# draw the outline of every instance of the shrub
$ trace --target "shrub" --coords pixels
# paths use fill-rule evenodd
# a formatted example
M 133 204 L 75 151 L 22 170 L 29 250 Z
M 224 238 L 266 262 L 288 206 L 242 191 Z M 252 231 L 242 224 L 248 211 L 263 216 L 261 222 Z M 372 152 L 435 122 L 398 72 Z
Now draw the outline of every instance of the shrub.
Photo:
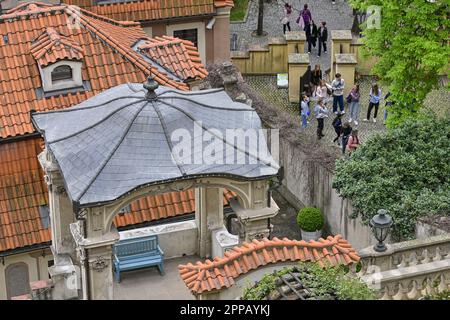
M 323 229 L 324 223 L 324 218 L 322 213 L 320 209 L 311 207 L 305 207 L 300 210 L 297 216 L 297 223 L 300 228 L 305 231 L 312 232 Z
M 272 291 L 276 290 L 276 280 L 284 274 L 292 272 L 300 271 L 298 278 L 302 284 L 311 294 L 306 299 L 323 300 L 370 300 L 375 299 L 375 291 L 369 288 L 366 283 L 362 282 L 359 278 L 353 277 L 348 273 L 348 268 L 341 266 L 323 268 L 316 263 L 308 262 L 309 263 L 301 262 L 298 268 L 288 268 L 269 274 L 264 275 L 259 282 L 254 285 L 248 284 L 244 289 L 242 300 L 262 300 L 267 298 Z
M 413 239 L 415 224 L 418 218 L 427 215 L 448 215 L 450 211 L 450 161 L 450 118 L 439 119 L 431 116 L 417 121 L 409 120 L 383 134 L 374 135 L 354 153 L 348 161 L 337 160 L 333 185 L 342 197 L 351 199 L 353 207 L 353 218 L 360 216 L 366 225 L 379 209 L 386 209 L 392 217 L 394 222 L 392 231 L 395 240 Z

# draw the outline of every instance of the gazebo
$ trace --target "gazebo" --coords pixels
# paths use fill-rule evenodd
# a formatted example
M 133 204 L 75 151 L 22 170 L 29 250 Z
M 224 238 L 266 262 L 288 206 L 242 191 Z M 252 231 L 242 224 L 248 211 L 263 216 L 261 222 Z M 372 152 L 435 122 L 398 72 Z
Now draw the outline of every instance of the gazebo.
M 32 112 L 32 123 L 45 139 L 45 150 L 39 157 L 49 187 L 50 211 L 53 243 L 52 247 L 57 273 L 51 276 L 64 278 L 79 265 L 82 270 L 76 275 L 82 282 L 84 299 L 113 299 L 111 248 L 120 236 L 112 223 L 115 215 L 133 201 L 147 195 L 196 188 L 196 224 L 198 228 L 198 255 L 207 258 L 211 256 L 213 231 L 223 227 L 223 187 L 238 195 L 230 202 L 240 224 L 240 242 L 268 237 L 270 233 L 270 219 L 278 213 L 278 207 L 270 196 L 269 181 L 278 174 L 279 167 L 269 151 L 260 120 L 254 109 L 245 104 L 235 102 L 221 89 L 184 92 L 160 86 L 150 77 L 145 84 L 124 84 L 108 90 L 68 109 L 38 113 Z

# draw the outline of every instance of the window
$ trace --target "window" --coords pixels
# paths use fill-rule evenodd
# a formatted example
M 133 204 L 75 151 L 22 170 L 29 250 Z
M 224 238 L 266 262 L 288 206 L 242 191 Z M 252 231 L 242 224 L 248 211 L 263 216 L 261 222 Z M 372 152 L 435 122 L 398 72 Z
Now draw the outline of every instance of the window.
M 66 65 L 62 65 L 55 68 L 51 73 L 52 84 L 53 83 L 58 81 L 67 80 L 72 80 L 73 75 L 72 74 L 72 69 L 70 66 Z
M 6 282 L 7 296 L 9 300 L 13 297 L 30 293 L 29 277 L 28 270 L 28 266 L 24 263 L 16 263 L 7 267 L 5 271 Z
M 174 30 L 173 32 L 173 36 L 184 40 L 188 40 L 194 43 L 195 46 L 198 47 L 198 30 L 196 29 L 187 29 L 185 30 Z
M 126 213 L 130 213 L 131 211 L 131 206 L 129 203 L 128 205 L 121 209 L 118 213 L 121 217 L 122 216 Z

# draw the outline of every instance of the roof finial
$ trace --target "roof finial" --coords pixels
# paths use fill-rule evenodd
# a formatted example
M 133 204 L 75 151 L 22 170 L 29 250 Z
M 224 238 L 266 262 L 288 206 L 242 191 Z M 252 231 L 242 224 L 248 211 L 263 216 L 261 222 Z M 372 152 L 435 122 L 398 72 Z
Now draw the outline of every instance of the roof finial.
M 143 86 L 147 91 L 145 98 L 148 100 L 155 100 L 157 96 L 155 91 L 159 86 L 159 84 L 154 80 L 153 76 L 150 75 L 148 78 L 146 84 L 145 82 Z

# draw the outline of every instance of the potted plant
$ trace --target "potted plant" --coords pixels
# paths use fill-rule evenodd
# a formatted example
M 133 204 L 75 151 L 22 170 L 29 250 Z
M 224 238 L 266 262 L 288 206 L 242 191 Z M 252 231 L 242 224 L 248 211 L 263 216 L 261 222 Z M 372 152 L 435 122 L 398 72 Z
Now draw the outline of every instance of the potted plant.
M 303 240 L 307 241 L 312 240 L 316 240 L 321 237 L 322 229 L 325 222 L 324 217 L 320 209 L 312 207 L 305 207 L 300 210 L 297 216 L 297 223 L 301 230 L 301 236 Z

